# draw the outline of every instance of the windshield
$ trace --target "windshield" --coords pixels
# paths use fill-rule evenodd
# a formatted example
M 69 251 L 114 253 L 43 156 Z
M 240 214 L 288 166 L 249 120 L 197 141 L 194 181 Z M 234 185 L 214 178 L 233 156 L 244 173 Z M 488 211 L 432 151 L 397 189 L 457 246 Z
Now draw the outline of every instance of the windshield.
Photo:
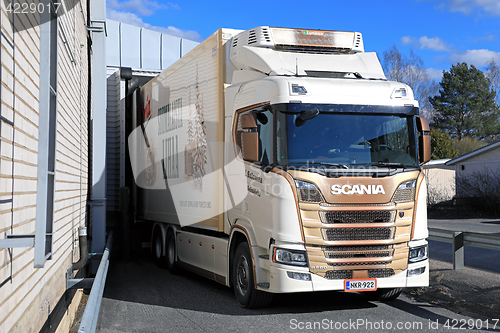
M 345 168 L 381 166 L 409 166 L 413 167 L 418 166 L 414 133 L 413 117 L 406 115 L 383 115 L 348 113 L 320 113 L 313 118 L 305 121 L 297 120 L 301 115 L 297 113 L 289 113 L 279 112 L 276 126 L 277 138 L 276 143 L 278 164 L 283 166 L 302 165 L 316 165 L 328 168 Z

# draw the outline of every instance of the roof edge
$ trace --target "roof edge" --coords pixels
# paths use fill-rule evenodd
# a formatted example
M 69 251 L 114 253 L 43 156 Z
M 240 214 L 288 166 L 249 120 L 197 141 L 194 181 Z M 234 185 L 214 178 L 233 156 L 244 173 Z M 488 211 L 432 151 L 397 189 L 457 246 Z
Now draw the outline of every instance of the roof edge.
M 470 152 L 463 155 L 450 160 L 449 161 L 444 164 L 446 165 L 454 165 L 459 162 L 463 161 L 472 157 L 486 152 L 497 147 L 500 147 L 500 141 L 496 141 L 498 142 L 495 142 Z

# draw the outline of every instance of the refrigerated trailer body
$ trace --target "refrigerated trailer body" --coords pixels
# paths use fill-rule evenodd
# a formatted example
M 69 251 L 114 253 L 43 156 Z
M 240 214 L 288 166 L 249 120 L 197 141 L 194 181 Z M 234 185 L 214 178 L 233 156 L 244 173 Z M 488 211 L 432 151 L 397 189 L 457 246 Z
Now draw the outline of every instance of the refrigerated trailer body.
M 234 288 L 239 303 L 246 307 L 267 306 L 273 293 L 329 290 L 362 291 L 378 299 L 396 298 L 404 287 L 428 286 L 426 186 L 420 164 L 430 159 L 430 140 L 428 123 L 419 116 L 419 109 L 410 87 L 398 82 L 387 81 L 376 54 L 365 53 L 361 33 L 260 27 L 246 31 L 221 29 L 136 92 L 133 104 L 134 131 L 128 136 L 130 157 L 138 194 L 137 217 L 153 222 L 152 249 L 158 264 L 164 263 L 172 271 L 182 266 Z

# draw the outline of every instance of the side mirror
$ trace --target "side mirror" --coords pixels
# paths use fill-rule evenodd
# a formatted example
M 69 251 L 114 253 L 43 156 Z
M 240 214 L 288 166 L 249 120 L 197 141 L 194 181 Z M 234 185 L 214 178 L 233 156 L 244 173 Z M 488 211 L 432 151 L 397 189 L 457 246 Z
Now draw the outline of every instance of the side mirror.
M 417 129 L 419 133 L 419 163 L 425 163 L 431 160 L 431 140 L 429 123 L 426 119 L 421 117 L 417 117 L 416 120 Z
M 309 110 L 304 110 L 300 112 L 299 117 L 296 118 L 295 123 L 296 126 L 299 127 L 303 126 L 307 121 L 312 119 L 314 118 L 320 113 L 318 109 L 316 108 Z

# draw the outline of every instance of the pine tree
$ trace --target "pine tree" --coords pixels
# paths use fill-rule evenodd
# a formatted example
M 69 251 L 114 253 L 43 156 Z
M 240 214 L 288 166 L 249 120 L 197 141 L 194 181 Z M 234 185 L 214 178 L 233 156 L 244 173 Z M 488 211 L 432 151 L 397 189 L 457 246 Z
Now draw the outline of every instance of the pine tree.
M 454 158 L 458 156 L 456 149 L 454 148 L 453 143 L 448 134 L 440 131 L 434 128 L 431 128 L 431 140 L 432 156 L 431 154 L 432 159 L 450 159 Z
M 500 114 L 500 110 L 498 106 L 495 102 L 495 92 L 490 89 L 490 82 L 480 70 L 476 69 L 473 65 L 469 67 L 466 63 L 454 65 L 449 71 L 445 71 L 441 82 L 440 83 L 441 88 L 438 95 L 430 98 L 431 103 L 437 112 L 434 122 L 434 126 L 456 138 L 461 141 L 465 137 L 474 137 L 480 139 L 500 133 L 500 126 L 499 122 Z

